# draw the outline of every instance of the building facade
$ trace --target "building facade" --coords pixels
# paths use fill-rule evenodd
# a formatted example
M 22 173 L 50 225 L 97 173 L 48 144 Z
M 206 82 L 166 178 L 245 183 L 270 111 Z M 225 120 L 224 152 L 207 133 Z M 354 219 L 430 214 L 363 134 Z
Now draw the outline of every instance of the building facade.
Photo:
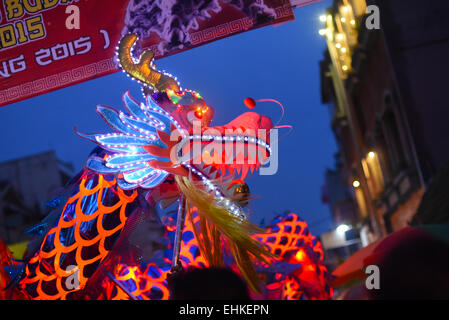
M 45 203 L 53 199 L 59 189 L 65 185 L 73 175 L 73 169 L 70 164 L 67 164 L 57 159 L 54 151 L 42 153 L 6 162 L 0 163 L 0 237 L 8 244 L 15 243 L 27 240 L 24 231 L 41 220 L 48 211 Z
M 449 73 L 449 65 L 446 60 L 449 55 L 449 20 L 444 18 L 444 12 L 448 12 L 449 2 L 444 0 L 436 0 L 429 3 L 421 1 L 381 0 L 374 1 L 356 0 L 335 0 L 332 7 L 320 18 L 323 24 L 320 34 L 326 39 L 327 49 L 320 66 L 322 101 L 329 106 L 332 116 L 331 124 L 339 147 L 342 165 L 339 169 L 343 184 L 352 188 L 352 197 L 357 204 L 359 219 L 355 219 L 358 227 L 367 229 L 378 238 L 408 225 L 415 215 L 427 186 L 449 160 L 449 100 L 447 94 L 447 80 L 443 77 Z

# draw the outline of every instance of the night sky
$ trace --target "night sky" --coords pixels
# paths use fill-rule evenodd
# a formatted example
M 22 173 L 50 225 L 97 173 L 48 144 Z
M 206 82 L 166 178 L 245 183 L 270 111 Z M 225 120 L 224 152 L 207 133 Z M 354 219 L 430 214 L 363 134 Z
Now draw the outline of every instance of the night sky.
M 269 26 L 221 40 L 157 61 L 158 67 L 176 75 L 183 87 L 198 91 L 216 111 L 212 125 L 223 125 L 247 110 L 242 100 L 249 96 L 255 99 L 271 98 L 282 102 L 285 108 L 285 116 L 281 124 L 293 125 L 293 132 L 279 142 L 279 170 L 274 176 L 262 176 L 255 174 L 246 179 L 255 198 L 251 203 L 251 220 L 258 223 L 263 217 L 268 223 L 275 214 L 288 210 L 295 212 L 308 222 L 313 233 L 317 235 L 330 229 L 332 225 L 328 206 L 321 203 L 321 187 L 324 182 L 325 168 L 333 166 L 333 156 L 337 149 L 330 127 L 330 118 L 326 107 L 320 103 L 319 63 L 325 49 L 325 41 L 317 32 L 322 27 L 318 17 L 332 4 L 327 0 L 295 10 L 296 20 L 276 27 Z M 71 162 L 77 171 L 81 169 L 88 154 L 93 149 L 94 144 L 77 136 L 73 130 L 74 125 L 82 132 L 107 132 L 111 130 L 95 112 L 95 105 L 101 104 L 122 108 L 121 96 L 127 89 L 138 101 L 142 99 L 139 85 L 128 78 L 121 71 L 112 75 L 103 77 L 0 108 L 0 135 L 0 162 L 54 149 L 61 160 Z M 275 103 L 259 103 L 253 111 L 270 116 L 276 123 L 282 113 Z

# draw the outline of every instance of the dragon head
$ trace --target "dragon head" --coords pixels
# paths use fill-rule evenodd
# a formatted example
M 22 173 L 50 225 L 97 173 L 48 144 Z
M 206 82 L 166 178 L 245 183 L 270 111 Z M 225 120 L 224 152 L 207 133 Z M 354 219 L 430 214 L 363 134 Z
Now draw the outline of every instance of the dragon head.
M 119 134 L 114 137 L 104 135 L 89 137 L 107 150 L 117 152 L 104 159 L 89 159 L 88 163 L 93 168 L 121 169 L 119 182 L 123 188 L 128 189 L 136 186 L 151 187 L 163 180 L 168 173 L 183 177 L 191 177 L 206 184 L 207 191 L 214 191 L 224 197 L 239 198 L 239 204 L 244 206 L 248 201 L 249 189 L 244 181 L 248 172 L 256 170 L 268 160 L 271 152 L 268 135 L 273 126 L 270 119 L 255 112 L 245 112 L 227 124 L 220 126 L 210 126 L 215 111 L 198 92 L 182 88 L 174 76 L 158 70 L 153 62 L 154 55 L 153 51 L 144 51 L 137 62 L 131 55 L 132 48 L 138 37 L 132 33 L 123 37 L 118 46 L 118 60 L 124 72 L 142 84 L 147 103 L 142 104 L 131 98 L 127 92 L 124 96 L 124 103 L 129 112 L 126 114 L 105 106 L 98 106 L 97 111 Z M 111 146 L 111 140 L 122 147 Z

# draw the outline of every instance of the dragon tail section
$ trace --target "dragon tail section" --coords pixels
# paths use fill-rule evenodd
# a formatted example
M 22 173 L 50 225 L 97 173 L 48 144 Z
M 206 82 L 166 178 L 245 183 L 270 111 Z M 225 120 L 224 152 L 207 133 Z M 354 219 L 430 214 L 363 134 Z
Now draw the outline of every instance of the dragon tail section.
M 47 300 L 62 299 L 70 299 L 72 294 L 83 289 L 90 278 L 113 247 L 120 235 L 128 218 L 137 206 L 137 190 L 125 191 L 118 187 L 115 176 L 98 174 L 85 169 L 65 204 L 59 217 L 44 235 L 40 246 L 33 255 L 29 257 L 25 266 L 23 277 L 17 286 L 32 299 L 43 299 Z

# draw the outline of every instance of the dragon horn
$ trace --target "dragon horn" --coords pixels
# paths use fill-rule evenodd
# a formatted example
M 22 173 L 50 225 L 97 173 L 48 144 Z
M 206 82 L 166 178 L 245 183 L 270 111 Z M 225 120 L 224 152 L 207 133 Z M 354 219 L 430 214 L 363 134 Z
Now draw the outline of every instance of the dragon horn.
M 151 86 L 159 91 L 165 91 L 170 89 L 176 92 L 180 91 L 180 88 L 176 80 L 167 75 L 160 72 L 153 68 L 152 63 L 154 56 L 154 52 L 151 50 L 145 50 L 141 55 L 137 63 L 134 62 L 131 56 L 131 49 L 137 39 L 136 34 L 126 34 L 120 41 L 118 51 L 119 61 L 123 70 L 129 75 L 143 83 Z

